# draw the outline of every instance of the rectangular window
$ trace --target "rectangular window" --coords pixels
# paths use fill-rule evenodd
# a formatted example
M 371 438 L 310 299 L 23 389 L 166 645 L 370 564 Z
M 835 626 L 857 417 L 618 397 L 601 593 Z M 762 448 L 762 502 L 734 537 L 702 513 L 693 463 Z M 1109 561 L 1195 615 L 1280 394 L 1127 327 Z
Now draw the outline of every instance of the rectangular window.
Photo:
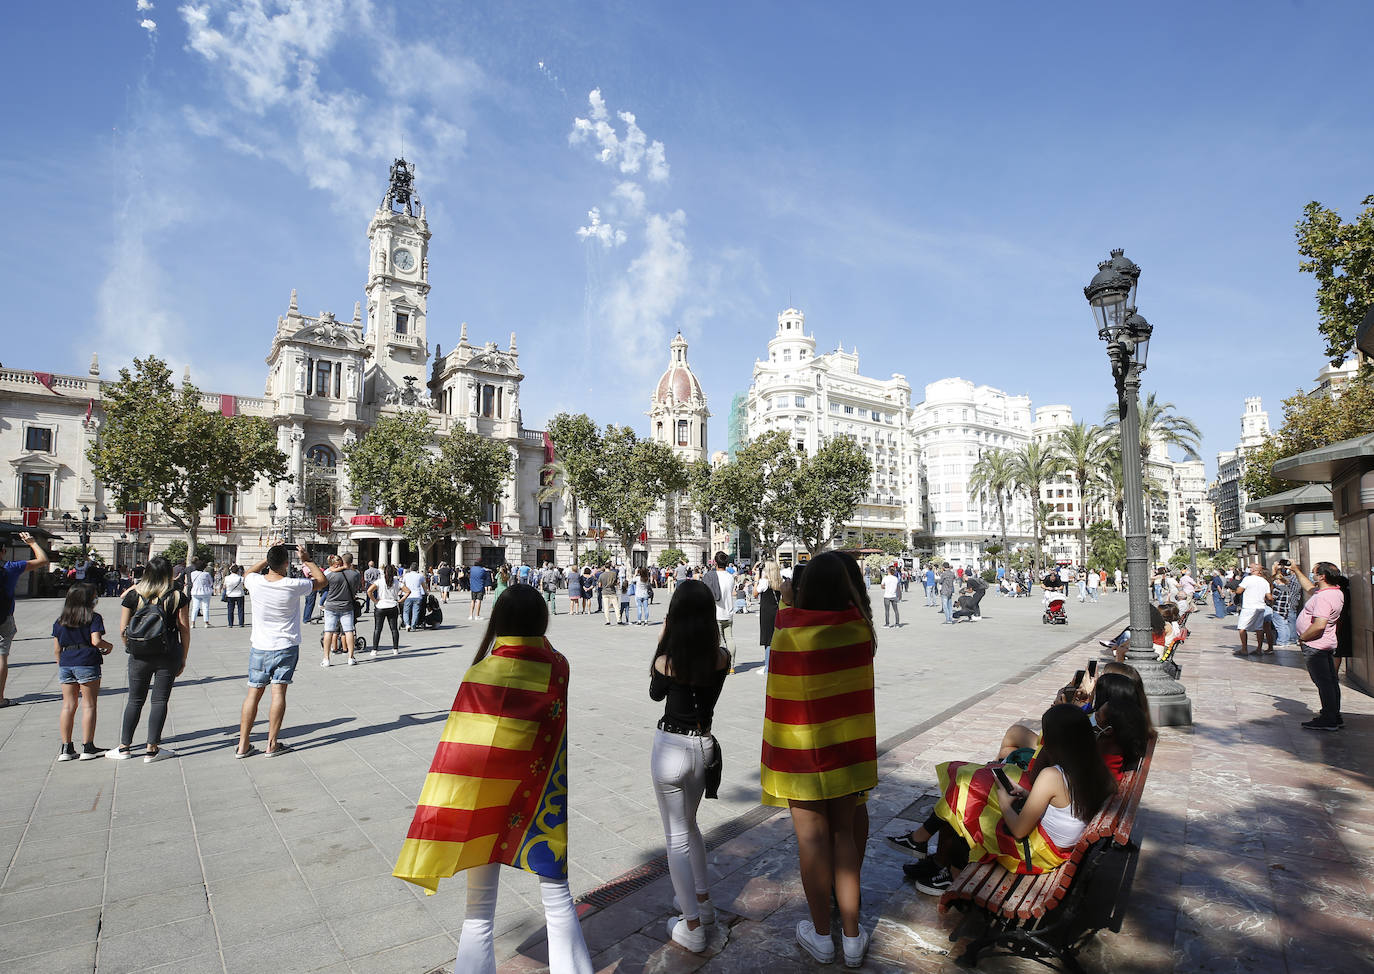
M 871 410 L 870 413 L 871 419 L 876 422 L 881 422 L 881 413 L 875 410 Z
M 330 393 L 331 375 L 331 363 L 324 361 L 316 362 L 315 395 L 319 397 L 328 397 Z
M 829 407 L 830 411 L 836 413 L 840 412 L 840 405 L 835 402 L 830 402 Z
M 306 394 L 311 396 L 315 387 L 315 367 L 313 358 L 307 358 L 306 363 L 306 375 L 307 377 Z
M 684 419 L 677 420 L 677 445 L 682 446 L 689 446 L 689 441 L 688 437 L 689 435 L 688 421 Z
M 794 406 L 797 407 L 802 408 L 806 407 L 807 402 L 805 396 L 799 396 L 794 396 Z
M 53 429 L 49 427 L 43 427 L 29 426 L 25 432 L 25 449 L 29 451 L 49 453 L 53 452 Z
M 25 472 L 21 474 L 20 489 L 20 507 L 25 508 L 49 508 L 50 496 L 50 477 L 46 474 Z
M 784 349 L 782 361 L 785 362 L 791 362 L 792 358 L 791 349 Z
M 541 528 L 552 528 L 553 524 L 553 507 L 552 502 L 547 502 L 540 505 L 538 516 L 539 520 L 538 523 Z
M 341 398 L 341 379 L 343 371 L 342 364 L 334 369 L 334 398 Z
M 851 405 L 846 405 L 842 408 L 844 413 L 850 415 L 854 414 L 854 407 Z
M 500 507 L 498 503 L 492 502 L 483 504 L 482 522 L 498 522 L 500 518 Z
M 219 492 L 216 496 L 214 503 L 214 514 L 218 516 L 232 516 L 234 513 L 234 494 L 227 492 Z
M 408 314 L 398 312 L 395 317 L 395 333 L 399 335 L 408 334 L 409 318 Z
M 481 415 L 487 418 L 491 418 L 495 415 L 496 401 L 496 388 L 490 384 L 486 384 L 481 387 Z

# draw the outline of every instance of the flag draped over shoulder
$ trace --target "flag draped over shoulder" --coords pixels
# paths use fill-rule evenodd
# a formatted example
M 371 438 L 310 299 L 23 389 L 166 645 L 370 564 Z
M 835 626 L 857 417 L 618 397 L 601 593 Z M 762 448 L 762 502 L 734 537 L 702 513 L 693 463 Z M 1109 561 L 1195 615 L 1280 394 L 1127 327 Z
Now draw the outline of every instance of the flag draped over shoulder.
M 499 637 L 488 656 L 468 669 L 448 717 L 393 875 L 435 892 L 440 879 L 475 866 L 498 862 L 554 879 L 567 879 L 567 753 L 566 726 L 568 663 L 543 637 Z
M 934 812 L 953 827 L 956 832 L 970 847 L 970 861 L 986 862 L 995 859 L 1010 872 L 1034 874 L 1054 869 L 1065 861 L 1072 850 L 1059 850 L 1040 825 L 1024 839 L 1018 840 L 1010 832 L 1003 818 L 991 765 L 955 761 L 937 765 L 936 770 L 942 796 Z M 1031 780 L 1017 765 L 1005 764 L 1004 769 L 1013 784 Z
M 786 807 L 788 800 L 821 800 L 868 790 L 877 784 L 872 633 L 868 624 L 856 607 L 841 611 L 817 611 L 789 608 L 778 610 L 769 657 L 761 766 L 762 803 Z

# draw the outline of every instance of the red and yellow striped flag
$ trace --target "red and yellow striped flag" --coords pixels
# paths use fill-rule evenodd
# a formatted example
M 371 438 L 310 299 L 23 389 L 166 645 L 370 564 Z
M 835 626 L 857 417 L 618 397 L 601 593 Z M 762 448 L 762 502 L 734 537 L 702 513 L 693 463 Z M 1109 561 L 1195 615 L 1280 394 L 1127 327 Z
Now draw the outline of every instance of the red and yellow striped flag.
M 789 800 L 822 800 L 864 791 L 877 785 L 872 631 L 857 608 L 837 612 L 784 608 L 777 613 L 768 664 L 767 693 L 761 764 L 762 802 L 767 805 L 786 806 Z
M 987 862 L 995 858 L 1009 872 L 1033 874 L 1054 869 L 1065 861 L 1072 850 L 1062 850 L 1051 840 L 1041 824 L 1024 839 L 1018 840 L 1010 832 L 1004 819 L 991 765 L 954 761 L 937 765 L 936 772 L 942 796 L 934 812 L 953 827 L 956 832 L 970 847 L 970 862 Z M 1005 764 L 1003 769 L 1014 784 L 1030 780 L 1029 773 L 1012 764 Z
M 568 663 L 543 637 L 499 637 L 489 655 L 467 670 L 446 723 L 393 875 L 434 892 L 440 880 L 466 868 L 498 862 L 554 879 L 567 879 L 567 758 L 566 735 Z

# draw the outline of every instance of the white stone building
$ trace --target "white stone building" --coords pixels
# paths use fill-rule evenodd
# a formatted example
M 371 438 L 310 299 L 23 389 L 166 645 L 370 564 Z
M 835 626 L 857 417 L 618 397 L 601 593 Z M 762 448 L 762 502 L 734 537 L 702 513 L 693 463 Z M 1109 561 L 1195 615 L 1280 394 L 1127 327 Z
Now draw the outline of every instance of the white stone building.
M 987 538 L 1001 538 L 1001 526 L 995 502 L 972 496 L 968 486 L 971 470 L 985 451 L 996 449 L 1014 451 L 1029 442 L 1032 430 L 1030 399 L 960 378 L 946 378 L 926 385 L 924 400 L 913 407 L 911 418 L 913 445 L 920 455 L 921 485 L 918 504 L 934 541 L 934 556 L 957 567 L 971 567 L 982 563 Z M 1030 511 L 1027 500 L 1018 495 L 1006 511 L 1008 542 L 1013 547 L 1030 541 Z
M 1236 532 L 1263 524 L 1263 516 L 1244 510 L 1250 499 L 1239 481 L 1244 474 L 1246 454 L 1262 444 L 1270 432 L 1268 412 L 1263 409 L 1261 397 L 1245 398 L 1245 408 L 1241 418 L 1241 437 L 1235 449 L 1217 453 L 1218 475 L 1208 494 L 1215 508 L 1218 544 L 1223 544 Z
M 428 345 L 429 227 L 406 161 L 395 161 L 385 195 L 368 225 L 369 256 L 362 301 L 354 302 L 351 320 L 339 320 L 330 311 L 303 315 L 293 290 L 286 314 L 278 318 L 266 358 L 267 372 L 263 396 L 203 392 L 202 403 L 206 409 L 266 417 L 276 425 L 279 447 L 289 456 L 290 482 L 222 495 L 200 521 L 200 540 L 211 545 L 217 561 L 249 563 L 261 556 L 268 538 L 290 522 L 293 535 L 323 550 L 352 550 L 362 562 L 407 563 L 420 559 L 513 564 L 570 560 L 573 532 L 584 532 L 560 501 L 539 502 L 540 470 L 550 456 L 544 431 L 524 428 L 520 406 L 521 371 L 514 332 L 507 346 L 469 343 L 466 323 L 449 353 Z M 128 565 L 157 553 L 184 533 L 159 511 L 121 512 L 90 469 L 85 450 L 100 431 L 104 378 L 94 355 L 88 376 L 69 376 L 0 368 L 0 454 L 9 460 L 9 473 L 0 480 L 0 519 L 40 525 L 76 543 L 61 517 L 87 507 L 101 525 L 91 544 L 106 560 Z M 425 411 L 439 436 L 461 427 L 507 444 L 515 461 L 514 474 L 477 523 L 460 527 L 426 553 L 414 552 L 395 523 L 353 502 L 343 459 L 345 450 L 382 415 L 414 409 Z M 690 440 L 704 456 L 706 407 L 694 376 L 688 396 L 656 404 L 666 418 L 688 420 Z M 679 339 L 670 351 L 685 364 L 686 344 Z
M 746 403 L 745 431 L 750 440 L 776 429 L 787 433 L 798 450 L 812 455 L 827 437 L 853 436 L 873 465 L 872 481 L 851 519 L 835 528 L 834 540 L 838 546 L 858 545 L 865 533 L 898 538 L 909 545 L 912 531 L 920 528 L 918 465 L 911 430 L 911 389 L 904 376 L 894 372 L 887 380 L 860 375 L 857 349 L 847 352 L 843 348 L 817 355 L 815 336 L 805 332 L 805 315 L 791 307 L 777 315 L 777 330 L 768 344 L 768 357 L 756 361 Z

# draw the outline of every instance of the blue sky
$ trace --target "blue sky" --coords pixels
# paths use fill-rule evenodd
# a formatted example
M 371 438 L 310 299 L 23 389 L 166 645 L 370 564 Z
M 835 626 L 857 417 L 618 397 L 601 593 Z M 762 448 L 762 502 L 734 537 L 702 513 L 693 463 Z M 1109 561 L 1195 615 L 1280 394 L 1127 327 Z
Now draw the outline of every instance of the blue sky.
M 857 346 L 865 373 L 903 372 L 915 388 L 952 374 L 1059 403 L 1096 422 L 1114 393 L 1081 289 L 1113 245 L 1141 264 L 1140 310 L 1157 326 L 1145 384 L 1202 426 L 1206 459 L 1236 442 L 1243 397 L 1260 394 L 1276 420 L 1280 398 L 1309 383 L 1322 364 L 1311 277 L 1298 274 L 1292 226 L 1312 198 L 1352 216 L 1373 188 L 1374 108 L 1359 42 L 1374 26 L 1368 3 L 899 4 L 267 2 L 91 0 L 27 5 L 10 12 L 0 196 L 15 219 L 0 245 L 12 301 L 0 357 L 7 366 L 82 373 L 96 351 L 107 370 L 151 350 L 190 368 L 203 388 L 256 395 L 277 317 L 296 287 L 302 309 L 350 316 L 365 279 L 367 221 L 384 188 L 388 163 L 405 146 L 432 224 L 429 341 L 449 348 L 466 320 L 473 341 L 520 339 L 525 424 L 566 408 L 641 427 L 649 394 L 679 327 L 715 411 L 710 442 L 723 448 L 730 396 L 744 388 L 783 307 L 802 307 L 822 349 Z

